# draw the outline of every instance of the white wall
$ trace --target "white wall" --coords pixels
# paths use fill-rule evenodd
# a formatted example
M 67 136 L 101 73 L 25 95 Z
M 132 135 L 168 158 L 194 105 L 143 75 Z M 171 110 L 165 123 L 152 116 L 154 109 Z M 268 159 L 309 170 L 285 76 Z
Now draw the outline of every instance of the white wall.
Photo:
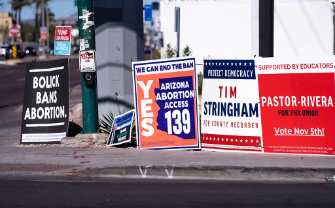
M 322 0 L 314 1 L 293 1 L 289 2 L 281 1 L 275 1 L 274 28 L 275 28 L 274 37 L 274 56 L 282 56 L 323 55 L 332 55 L 333 51 L 333 31 L 332 8 L 331 2 Z
M 251 14 L 251 7 L 250 3 L 241 2 L 243 3 L 217 3 L 213 4 L 205 3 L 181 4 L 167 4 L 161 3 L 161 17 L 162 29 L 164 37 L 164 49 L 169 42 L 172 46 L 176 46 L 176 34 L 174 31 L 174 15 L 175 5 L 180 6 L 181 14 L 180 50 L 180 54 L 182 54 L 182 50 L 188 44 L 193 52 L 191 56 L 195 56 L 197 63 L 202 63 L 203 56 L 250 56 L 251 44 L 251 26 L 250 22 Z M 198 71 L 200 69 L 197 65 Z
M 181 14 L 181 24 L 180 47 L 181 53 L 186 44 L 190 46 L 197 63 L 202 63 L 203 56 L 220 57 L 251 57 L 251 0 L 221 0 L 217 1 L 211 0 L 190 0 L 186 1 L 178 0 L 166 0 L 161 2 L 161 21 L 164 38 L 164 48 L 169 43 L 175 47 L 176 45 L 176 34 L 174 31 L 174 10 L 175 6 L 180 6 Z M 333 39 L 332 4 L 327 0 L 275 0 L 274 29 L 274 53 L 275 57 L 284 56 L 321 55 L 332 55 Z M 196 68 L 198 71 L 202 70 L 201 66 Z M 161 54 L 164 56 L 164 49 Z

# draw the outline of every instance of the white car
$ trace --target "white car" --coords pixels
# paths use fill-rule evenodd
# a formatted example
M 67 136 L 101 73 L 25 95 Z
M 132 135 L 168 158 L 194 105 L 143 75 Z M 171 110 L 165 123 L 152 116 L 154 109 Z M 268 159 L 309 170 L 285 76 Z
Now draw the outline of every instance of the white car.
M 7 45 L 2 45 L 0 49 L 0 55 L 1 57 L 5 57 L 6 55 L 6 48 L 9 46 Z

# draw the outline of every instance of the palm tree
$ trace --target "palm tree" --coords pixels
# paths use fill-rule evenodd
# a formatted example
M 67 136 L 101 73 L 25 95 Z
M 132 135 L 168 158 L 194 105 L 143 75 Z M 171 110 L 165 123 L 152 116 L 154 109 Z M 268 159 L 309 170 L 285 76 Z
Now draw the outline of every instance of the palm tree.
M 22 24 L 21 21 L 21 11 L 24 6 L 29 6 L 31 5 L 31 1 L 29 0 L 11 0 L 10 2 L 12 6 L 12 9 L 15 11 L 14 18 L 17 22 L 18 19 L 18 22 L 17 23 L 21 25 Z
M 34 0 L 35 6 L 35 39 L 37 43 L 38 41 L 39 37 L 38 33 L 39 35 L 39 25 L 38 16 L 38 12 L 41 2 L 41 0 Z
M 35 36 L 36 42 L 38 42 L 39 36 L 39 30 L 41 25 L 40 23 L 41 17 L 39 20 L 39 8 L 41 11 L 42 7 L 41 9 L 42 0 L 32 0 L 32 3 L 36 4 L 35 5 Z M 52 0 L 44 0 L 44 3 L 50 2 Z
M 20 4 L 18 6 L 18 21 L 20 25 L 22 25 L 21 18 L 21 12 L 22 8 L 26 6 L 29 6 L 33 3 L 29 0 L 18 0 Z
M 16 11 L 18 10 L 17 5 L 19 3 L 18 0 L 11 0 L 10 2 L 12 6 L 12 11 L 13 9 L 15 13 L 13 13 L 13 17 L 11 18 L 13 18 L 13 22 L 17 23 L 16 22 L 17 18 L 16 20 Z

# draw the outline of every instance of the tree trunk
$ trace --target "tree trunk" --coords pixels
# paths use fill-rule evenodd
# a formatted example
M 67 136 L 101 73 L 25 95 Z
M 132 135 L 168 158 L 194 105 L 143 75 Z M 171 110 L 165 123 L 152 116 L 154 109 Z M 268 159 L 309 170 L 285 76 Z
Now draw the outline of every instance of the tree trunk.
M 21 19 L 21 8 L 19 8 L 18 13 L 18 21 L 20 26 L 22 26 Z
M 36 5 L 35 10 L 35 40 L 38 44 L 39 42 L 39 29 L 38 24 L 39 26 L 38 22 L 39 24 L 38 18 L 39 4 L 37 3 L 35 3 L 35 7 Z
M 18 24 L 17 23 L 17 20 L 16 15 L 17 11 L 15 9 L 13 12 L 14 25 Z

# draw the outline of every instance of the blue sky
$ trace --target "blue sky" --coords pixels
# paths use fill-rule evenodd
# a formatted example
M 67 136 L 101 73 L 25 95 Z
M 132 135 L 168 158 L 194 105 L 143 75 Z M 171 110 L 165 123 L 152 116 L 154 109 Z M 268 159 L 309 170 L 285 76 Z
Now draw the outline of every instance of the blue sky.
M 74 0 L 52 0 L 50 4 L 51 10 L 51 11 L 55 13 L 56 17 L 57 18 L 71 15 L 77 12 L 77 8 L 74 5 Z M 31 7 L 26 7 L 22 10 L 21 15 L 22 20 L 33 19 L 34 17 L 35 9 L 33 4 Z M 11 10 L 11 5 L 7 2 L 10 0 L 0 0 L 0 1 L 4 3 L 4 7 L 3 8 L 4 12 L 7 12 Z M 150 4 L 153 2 L 160 2 L 160 0 L 143 0 L 143 4 Z M 2 12 L 2 8 L 0 6 L 0 8 Z

